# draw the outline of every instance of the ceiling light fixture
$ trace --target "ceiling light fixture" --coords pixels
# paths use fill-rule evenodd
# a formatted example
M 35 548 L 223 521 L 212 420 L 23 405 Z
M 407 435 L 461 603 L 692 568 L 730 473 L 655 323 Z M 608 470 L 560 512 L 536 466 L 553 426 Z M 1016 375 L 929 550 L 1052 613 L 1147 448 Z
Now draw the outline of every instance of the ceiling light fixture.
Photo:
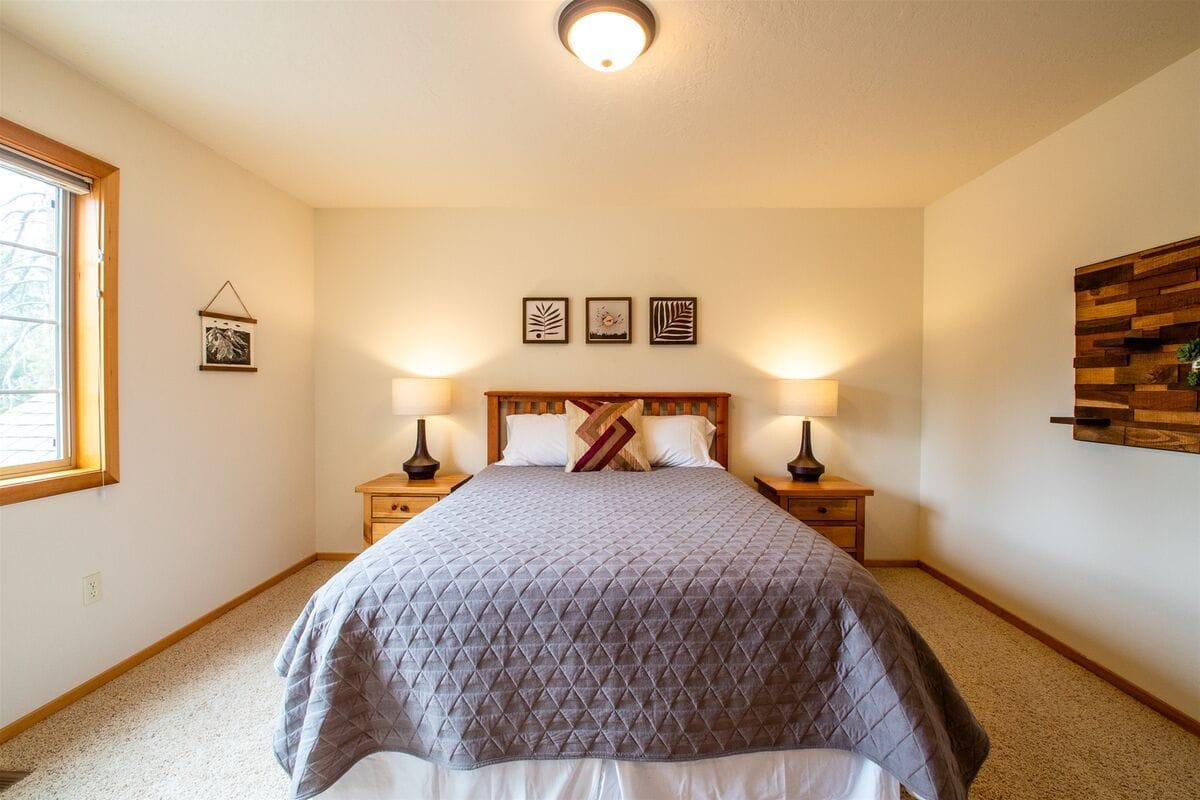
M 656 20 L 650 8 L 639 0 L 572 0 L 561 12 L 558 25 L 559 36 L 564 46 L 587 66 L 597 71 L 610 72 L 621 70 L 633 63 L 652 44 L 656 30 Z

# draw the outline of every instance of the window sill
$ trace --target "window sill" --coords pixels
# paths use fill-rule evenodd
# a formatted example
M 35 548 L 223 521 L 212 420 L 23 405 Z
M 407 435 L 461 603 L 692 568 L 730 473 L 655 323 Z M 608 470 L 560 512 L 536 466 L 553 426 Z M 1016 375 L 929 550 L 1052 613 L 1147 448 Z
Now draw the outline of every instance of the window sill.
M 118 477 L 110 472 L 97 468 L 79 468 L 43 473 L 0 480 L 0 505 L 5 505 L 118 483 Z

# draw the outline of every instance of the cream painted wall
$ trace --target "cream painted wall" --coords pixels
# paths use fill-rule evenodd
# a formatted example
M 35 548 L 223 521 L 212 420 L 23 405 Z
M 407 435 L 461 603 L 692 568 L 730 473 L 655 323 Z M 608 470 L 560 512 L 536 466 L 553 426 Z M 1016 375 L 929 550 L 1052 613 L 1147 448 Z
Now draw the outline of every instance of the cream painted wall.
M 0 41 L 0 114 L 117 164 L 122 169 L 121 356 L 122 484 L 0 509 L 0 725 L 9 722 L 313 551 L 330 551 L 357 550 L 361 509 L 354 484 L 399 466 L 412 450 L 413 422 L 389 415 L 388 380 L 401 374 L 448 374 L 455 378 L 454 414 L 430 421 L 431 446 L 447 469 L 478 470 L 484 461 L 482 392 L 488 388 L 714 389 L 734 392 L 732 462 L 736 475 L 779 471 L 797 447 L 799 422 L 774 415 L 775 376 L 835 376 L 843 381 L 842 414 L 816 423 L 817 451 L 833 471 L 873 484 L 868 555 L 876 559 L 921 556 L 1196 716 L 1200 711 L 1200 462 L 1194 457 L 1078 444 L 1045 419 L 1071 406 L 1071 267 L 1200 231 L 1200 53 L 1190 57 L 933 205 L 921 210 L 338 210 L 313 211 L 6 33 Z M 232 277 L 261 321 L 258 375 L 203 375 L 196 371 L 196 310 L 226 277 Z M 650 349 L 645 340 L 646 296 L 693 293 L 700 297 L 700 346 Z M 571 295 L 574 343 L 563 347 L 524 346 L 518 342 L 522 294 Z M 589 294 L 634 294 L 636 343 L 625 348 L 582 343 L 583 298 Z M 104 600 L 84 609 L 79 578 L 97 569 L 104 574 Z
M 922 471 L 922 558 L 1191 715 L 1200 718 L 1200 457 L 1076 442 L 1069 428 L 1047 424 L 1049 415 L 1070 414 L 1073 403 L 1073 268 L 1200 233 L 1200 55 L 1198 51 L 930 206 L 925 215 L 925 294 Z
M 445 210 L 318 210 L 317 215 L 317 310 L 316 363 L 318 551 L 356 551 L 361 543 L 361 503 L 352 490 L 357 483 L 398 468 L 412 452 L 415 421 L 390 416 L 389 380 L 402 374 L 454 376 L 453 414 L 429 420 L 430 448 L 448 470 L 478 471 L 485 464 L 485 392 L 486 388 L 715 390 L 733 392 L 731 466 L 742 479 L 759 470 L 780 474 L 799 446 L 799 420 L 776 416 L 774 378 L 832 376 L 842 379 L 842 413 L 834 420 L 815 420 L 815 450 L 832 472 L 873 484 L 879 494 L 869 502 L 869 557 L 914 557 L 917 522 L 921 298 L 922 218 L 920 210 Z M 697 347 L 649 347 L 646 336 L 646 298 L 651 295 L 698 295 L 700 342 Z M 583 302 L 586 295 L 633 295 L 635 328 L 632 346 L 584 344 Z M 565 346 L 521 345 L 521 299 L 525 295 L 571 296 L 571 343 Z
M 121 168 L 120 364 L 121 484 L 0 508 L 0 725 L 14 720 L 313 552 L 313 211 L 7 33 L 0 40 L 0 114 L 107 161 Z M 257 357 L 262 371 L 252 376 L 198 372 L 198 311 L 226 278 L 232 279 L 260 322 Z M 99 570 L 103 574 L 102 602 L 82 607 L 81 576 Z

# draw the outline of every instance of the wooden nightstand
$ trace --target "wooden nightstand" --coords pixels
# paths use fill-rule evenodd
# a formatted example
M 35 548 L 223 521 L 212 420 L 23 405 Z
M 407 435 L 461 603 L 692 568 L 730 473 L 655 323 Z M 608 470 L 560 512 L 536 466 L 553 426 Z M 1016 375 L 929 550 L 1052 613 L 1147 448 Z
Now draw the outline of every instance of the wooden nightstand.
M 419 513 L 447 496 L 470 479 L 470 474 L 451 474 L 439 475 L 429 480 L 410 481 L 404 473 L 391 473 L 354 487 L 356 492 L 363 494 L 364 505 L 363 516 L 363 531 L 364 549 L 381 539 Z
M 755 476 L 754 480 L 761 494 L 835 543 L 862 564 L 865 557 L 865 517 L 866 497 L 874 495 L 874 490 L 839 477 L 826 475 L 817 482 L 797 482 L 788 477 L 771 477 Z

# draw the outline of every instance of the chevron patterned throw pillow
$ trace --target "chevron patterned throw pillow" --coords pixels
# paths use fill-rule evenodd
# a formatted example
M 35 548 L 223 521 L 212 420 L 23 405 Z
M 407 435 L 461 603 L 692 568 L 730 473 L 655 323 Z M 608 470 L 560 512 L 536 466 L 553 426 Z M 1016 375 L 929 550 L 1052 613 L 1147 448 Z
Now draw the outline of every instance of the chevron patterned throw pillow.
M 650 471 L 650 466 L 644 448 L 642 432 L 642 399 L 615 403 L 580 400 L 569 400 L 566 404 L 568 436 L 568 455 L 567 472 L 582 472 L 606 470 L 623 471 Z

